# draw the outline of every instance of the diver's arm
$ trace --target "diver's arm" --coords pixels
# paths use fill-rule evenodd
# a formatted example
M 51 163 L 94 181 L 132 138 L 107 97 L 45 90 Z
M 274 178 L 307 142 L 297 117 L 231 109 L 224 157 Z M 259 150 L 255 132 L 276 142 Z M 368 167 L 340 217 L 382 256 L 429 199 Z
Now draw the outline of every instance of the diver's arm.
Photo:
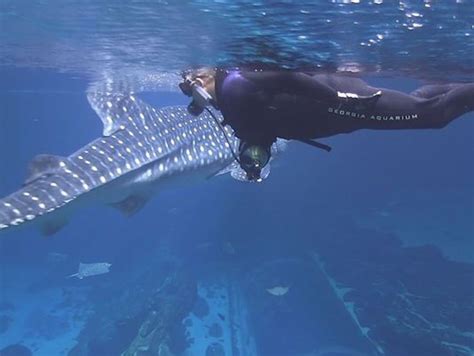
M 263 71 L 261 72 L 243 72 L 242 75 L 260 88 L 275 92 L 293 94 L 304 96 L 308 96 L 320 100 L 338 100 L 338 92 L 329 86 L 315 79 L 309 75 L 299 72 L 290 72 L 285 71 L 275 72 Z

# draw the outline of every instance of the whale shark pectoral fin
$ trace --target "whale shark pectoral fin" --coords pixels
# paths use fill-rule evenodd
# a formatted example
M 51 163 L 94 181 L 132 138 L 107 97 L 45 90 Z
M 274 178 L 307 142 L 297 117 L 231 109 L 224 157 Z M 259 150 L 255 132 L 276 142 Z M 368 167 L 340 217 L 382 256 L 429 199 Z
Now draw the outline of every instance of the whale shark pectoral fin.
M 33 158 L 33 159 L 28 166 L 27 177 L 23 185 L 27 185 L 31 183 L 39 178 L 43 176 L 52 174 L 56 172 L 64 163 L 69 158 L 59 156 L 44 154 L 40 154 Z
M 109 205 L 117 209 L 121 212 L 126 216 L 129 217 L 135 214 L 143 208 L 149 199 L 148 197 L 141 195 L 132 195 L 121 201 Z
M 231 177 L 236 180 L 244 182 L 252 182 L 247 179 L 247 173 L 242 169 L 238 163 L 234 161 L 229 165 L 215 173 L 209 176 L 208 179 L 221 175 L 230 173 Z M 267 179 L 271 171 L 271 166 L 269 162 L 261 171 L 261 176 L 262 180 Z
M 245 171 L 239 166 L 238 167 L 232 170 L 231 173 L 232 178 L 233 178 L 239 181 L 246 182 L 254 182 L 247 179 L 247 175 Z M 264 180 L 269 177 L 271 170 L 271 166 L 269 162 L 262 170 L 260 174 L 261 179 Z
M 41 223 L 40 228 L 41 234 L 47 237 L 52 235 L 56 233 L 64 227 L 68 223 L 68 219 L 64 217 L 56 217 L 52 219 L 51 218 Z
M 262 169 L 261 173 L 261 177 L 263 180 L 267 179 L 270 174 L 271 170 L 271 164 L 269 163 Z
M 246 182 L 251 182 L 247 179 L 247 175 L 246 173 L 242 168 L 238 167 L 230 172 L 232 178 L 239 181 Z
M 210 179 L 221 175 L 228 174 L 237 169 L 240 168 L 238 163 L 234 161 L 232 163 L 228 165 L 214 173 L 208 176 L 207 179 Z

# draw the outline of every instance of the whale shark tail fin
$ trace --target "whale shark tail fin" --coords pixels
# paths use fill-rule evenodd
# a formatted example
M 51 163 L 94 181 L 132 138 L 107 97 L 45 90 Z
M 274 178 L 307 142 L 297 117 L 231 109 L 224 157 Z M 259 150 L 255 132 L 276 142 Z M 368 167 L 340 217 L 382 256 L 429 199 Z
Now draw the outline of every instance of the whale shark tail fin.
M 67 218 L 65 215 L 65 209 L 61 209 L 62 213 L 58 214 L 58 209 L 64 207 L 76 198 L 81 191 L 79 187 L 73 187 L 67 179 L 74 174 L 79 178 L 72 170 L 72 165 L 67 157 L 63 157 L 43 154 L 35 157 L 28 166 L 28 173 L 25 181 L 20 189 L 6 197 L 0 200 L 0 231 L 19 226 L 37 219 L 40 224 L 40 229 L 43 234 L 48 236 L 53 234 L 63 227 L 67 222 Z
M 50 235 L 56 232 L 68 222 L 63 208 L 62 213 L 58 214 L 57 210 L 63 207 L 76 198 L 80 190 L 76 187 L 72 187 L 68 180 L 69 176 L 76 173 L 69 169 L 71 163 L 68 158 L 64 157 L 49 155 L 37 155 L 29 165 L 27 177 L 23 185 L 19 190 L 0 200 L 0 231 L 9 230 L 9 228 L 16 227 L 40 218 L 41 231 L 45 235 Z

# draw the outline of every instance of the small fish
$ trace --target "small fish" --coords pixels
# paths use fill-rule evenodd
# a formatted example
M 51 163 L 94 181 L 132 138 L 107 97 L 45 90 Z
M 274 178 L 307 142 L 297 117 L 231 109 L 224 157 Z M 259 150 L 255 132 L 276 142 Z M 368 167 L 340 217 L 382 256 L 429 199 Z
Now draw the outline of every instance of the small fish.
M 68 259 L 68 255 L 66 254 L 55 252 L 49 252 L 47 256 L 47 260 L 52 263 L 60 263 L 64 262 Z
M 222 247 L 223 252 L 230 255 L 235 255 L 236 253 L 236 251 L 233 245 L 228 241 L 225 241 Z
M 227 320 L 226 319 L 224 315 L 220 313 L 217 314 L 219 318 L 223 321 Z
M 212 247 L 214 245 L 213 242 L 209 242 L 207 241 L 205 242 L 199 243 L 196 247 L 196 249 L 208 249 Z
M 78 273 L 73 274 L 69 276 L 67 278 L 76 277 L 82 280 L 85 276 L 86 277 L 108 273 L 111 266 L 111 264 L 109 263 L 103 262 L 105 263 L 80 263 Z
M 283 296 L 287 294 L 290 288 L 291 287 L 276 286 L 275 287 L 266 289 L 268 293 L 274 296 Z

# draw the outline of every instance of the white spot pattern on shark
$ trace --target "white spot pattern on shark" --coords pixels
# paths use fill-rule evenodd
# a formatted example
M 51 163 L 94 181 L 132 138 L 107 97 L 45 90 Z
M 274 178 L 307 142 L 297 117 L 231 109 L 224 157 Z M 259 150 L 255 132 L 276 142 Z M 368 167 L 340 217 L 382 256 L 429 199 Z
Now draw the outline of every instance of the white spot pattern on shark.
M 127 187 L 131 192 L 138 183 L 156 184 L 168 177 L 176 177 L 188 173 L 208 177 L 230 165 L 234 171 L 240 169 L 234 162 L 228 141 L 233 150 L 237 151 L 238 141 L 229 128 L 225 128 L 225 135 L 207 112 L 195 117 L 188 113 L 186 107 L 178 106 L 155 109 L 139 99 L 129 94 L 108 94 L 90 93 L 88 98 L 91 105 L 101 119 L 104 125 L 103 137 L 90 143 L 68 157 L 60 157 L 49 155 L 42 155 L 33 161 L 30 167 L 30 175 L 22 189 L 0 200 L 0 231 L 54 212 L 80 197 L 105 186 L 114 186 L 110 183 L 121 180 L 121 188 Z M 53 233 L 65 223 L 47 225 L 46 233 Z M 216 112 L 217 117 L 221 118 L 220 114 Z

